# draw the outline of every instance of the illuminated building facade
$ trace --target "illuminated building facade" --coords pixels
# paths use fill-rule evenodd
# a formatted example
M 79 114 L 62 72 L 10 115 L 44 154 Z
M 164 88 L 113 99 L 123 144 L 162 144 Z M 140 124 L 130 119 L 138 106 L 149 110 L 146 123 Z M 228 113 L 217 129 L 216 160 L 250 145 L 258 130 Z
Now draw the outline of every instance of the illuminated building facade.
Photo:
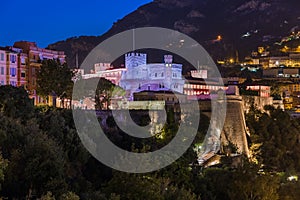
M 264 69 L 273 68 L 277 68 L 282 66 L 289 67 L 300 67 L 300 53 L 291 53 L 285 56 L 276 56 L 272 57 L 268 56 L 263 56 L 259 58 L 255 58 L 251 60 L 259 60 L 255 62 L 257 63 L 255 64 L 261 64 Z
M 7 79 L 6 64 L 6 58 L 7 58 L 6 54 L 6 50 L 4 49 L 0 49 L 0 83 L 1 85 L 5 85 L 7 84 L 6 77 Z
M 18 53 L 12 51 L 8 51 L 7 54 L 6 66 L 7 76 L 7 85 L 17 86 L 17 74 L 18 64 L 17 60 L 18 56 Z
M 295 107 L 298 107 L 298 95 L 300 92 L 300 84 L 295 83 L 291 83 L 289 84 L 285 84 L 280 86 L 279 89 L 283 98 L 284 104 L 285 109 L 291 109 Z
M 122 68 L 118 68 L 116 69 L 112 68 L 110 63 L 96 63 L 94 66 L 94 70 L 92 70 L 90 74 L 83 74 L 82 77 L 83 79 L 96 78 L 104 78 L 112 82 L 113 84 L 118 85 L 120 84 L 120 80 L 122 75 L 122 73 L 126 71 L 126 69 Z
M 225 91 L 229 88 L 225 86 L 216 81 L 210 80 L 205 80 L 191 77 L 187 77 L 187 78 L 184 85 L 184 94 L 188 96 L 188 99 L 195 100 L 206 99 L 210 99 L 213 95 L 218 93 L 219 90 L 221 90 Z
M 26 88 L 28 86 L 26 85 L 28 80 L 27 77 L 27 73 L 28 75 L 27 71 L 26 60 L 27 62 L 28 58 L 27 54 L 20 52 L 18 55 L 18 74 L 17 78 L 18 76 L 17 85 L 18 87 L 23 86 Z
M 0 84 L 3 85 L 8 85 L 17 86 L 18 72 L 18 53 L 11 50 L 7 48 L 1 48 L 0 51 Z
M 182 77 L 182 65 L 173 63 L 173 55 L 165 55 L 164 58 L 165 63 L 157 63 L 147 64 L 147 55 L 139 53 L 129 53 L 125 55 L 125 66 L 126 70 L 122 74 L 120 82 L 120 86 L 127 92 L 127 97 L 131 100 L 133 100 L 133 93 L 144 91 L 172 91 L 177 92 L 182 94 L 183 92 L 184 81 Z
M 20 41 L 19 42 L 15 42 L 13 48 L 16 48 L 21 49 L 23 54 L 20 54 L 20 76 L 19 83 L 21 84 L 22 81 L 24 81 L 24 71 L 25 73 L 25 78 L 27 82 L 26 87 L 30 97 L 31 98 L 33 99 L 35 105 L 42 104 L 40 103 L 45 103 L 43 99 L 37 95 L 36 90 L 37 85 L 36 82 L 37 78 L 37 74 L 41 66 L 41 62 L 44 60 L 53 59 L 57 60 L 61 63 L 65 62 L 65 56 L 64 52 L 51 50 L 37 47 L 36 42 Z M 26 70 L 24 70 L 24 66 L 26 66 Z M 24 60 L 25 58 L 25 62 L 24 64 Z M 27 58 L 27 63 L 26 61 Z
M 292 106 L 294 108 L 300 108 L 300 92 L 293 92 L 292 97 L 293 97 Z
M 265 69 L 263 71 L 263 76 L 267 78 L 299 78 L 299 68 L 285 68 L 281 67 L 283 68 L 279 68 Z
M 270 93 L 271 95 L 271 88 L 270 86 L 254 85 L 249 85 L 251 86 L 247 86 L 246 89 L 247 90 L 251 91 L 255 91 L 258 92 L 258 96 L 262 97 L 266 97 L 267 98 L 271 96 Z

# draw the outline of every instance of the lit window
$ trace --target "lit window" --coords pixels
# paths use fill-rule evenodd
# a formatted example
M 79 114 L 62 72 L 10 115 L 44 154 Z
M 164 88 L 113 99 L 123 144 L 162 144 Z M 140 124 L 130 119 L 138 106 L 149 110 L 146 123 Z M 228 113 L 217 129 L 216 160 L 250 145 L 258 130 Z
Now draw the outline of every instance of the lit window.
M 15 86 L 16 86 L 16 82 L 14 81 L 10 81 L 10 85 Z
M 10 68 L 10 75 L 13 77 L 17 76 L 16 75 L 16 68 Z
M 11 63 L 15 63 L 16 61 L 16 56 L 14 55 L 10 55 L 10 59 Z
M 26 64 L 25 59 L 23 56 L 21 59 L 21 64 Z

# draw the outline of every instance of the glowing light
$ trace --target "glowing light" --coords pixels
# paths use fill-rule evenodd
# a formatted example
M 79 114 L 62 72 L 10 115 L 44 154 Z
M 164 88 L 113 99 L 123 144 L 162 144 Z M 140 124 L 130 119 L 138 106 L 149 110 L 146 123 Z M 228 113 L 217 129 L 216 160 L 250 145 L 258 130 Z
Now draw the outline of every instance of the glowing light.
M 221 41 L 222 40 L 222 36 L 220 35 L 218 35 L 217 38 L 218 41 Z
M 298 176 L 291 176 L 286 179 L 289 181 L 298 181 Z

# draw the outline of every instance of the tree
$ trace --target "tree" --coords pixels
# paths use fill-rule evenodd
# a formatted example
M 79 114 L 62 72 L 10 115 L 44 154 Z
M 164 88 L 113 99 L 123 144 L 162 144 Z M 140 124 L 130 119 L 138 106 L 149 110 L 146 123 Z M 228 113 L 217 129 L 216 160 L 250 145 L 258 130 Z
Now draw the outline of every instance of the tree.
M 279 100 L 283 99 L 281 98 L 282 92 L 280 89 L 280 85 L 276 83 L 274 83 L 273 85 L 272 83 L 271 90 L 271 95 L 274 99 Z
M 235 169 L 225 168 L 210 168 L 204 169 L 204 171 L 195 177 L 195 181 L 194 185 L 196 194 L 200 194 L 202 199 L 231 200 L 241 199 L 246 200 L 255 200 L 259 199 L 264 200 L 273 200 L 279 199 L 278 191 L 280 186 L 279 181 L 279 176 L 268 173 L 259 173 L 259 165 L 252 163 L 245 159 L 243 161 L 243 165 Z
M 47 192 L 47 194 L 42 196 L 41 199 L 42 200 L 55 200 L 55 198 L 52 194 L 51 192 Z
M 292 182 L 288 181 L 283 182 L 285 183 L 281 183 L 280 188 L 279 195 L 281 200 L 298 200 L 300 196 L 300 185 L 299 181 L 294 181 Z
M 80 100 L 87 98 L 95 99 L 95 105 L 96 109 L 107 109 L 110 104 L 111 100 L 114 96 L 123 96 L 125 95 L 125 91 L 120 87 L 115 85 L 111 82 L 103 78 L 92 78 L 88 79 L 82 79 L 75 82 L 77 90 L 73 92 L 73 99 Z
M 156 175 L 146 174 L 130 174 L 122 172 L 115 172 L 112 179 L 108 183 L 104 189 L 104 191 L 108 196 L 114 193 L 120 195 L 121 199 L 130 200 L 137 200 L 141 199 L 150 200 L 158 200 L 162 199 L 171 200 L 179 200 L 184 199 L 195 200 L 200 199 L 193 193 L 191 191 L 181 187 L 171 184 L 169 178 L 159 177 L 154 176 Z
M 268 173 L 259 173 L 259 166 L 255 164 L 246 161 L 245 159 L 244 165 L 235 171 L 232 172 L 232 182 L 230 183 L 228 193 L 231 200 L 235 199 L 254 200 L 258 199 L 267 200 L 274 200 L 279 199 L 278 190 L 280 185 L 279 182 L 279 177 L 275 175 L 272 175 Z
M 269 114 L 265 113 L 257 114 L 256 110 L 247 114 L 247 124 L 251 132 L 251 136 L 252 146 L 259 145 L 259 149 L 257 149 L 256 156 L 256 160 L 261 161 L 265 169 L 278 171 L 283 171 L 300 170 L 300 163 L 299 161 L 300 157 L 299 138 L 299 134 L 300 124 L 294 119 L 290 118 L 289 114 L 279 109 L 270 109 Z
M 73 73 L 68 67 L 66 63 L 62 64 L 57 60 L 45 60 L 44 62 L 43 60 L 39 73 L 38 71 L 37 82 L 37 93 L 42 96 L 46 97 L 50 95 L 55 97 L 59 97 L 62 101 L 66 98 L 71 98 L 72 92 L 73 83 L 72 78 L 74 74 Z M 54 101 L 54 107 L 55 105 L 55 99 Z
M 28 94 L 24 89 L 25 88 L 18 88 L 8 85 L 4 85 L 6 86 L 0 86 L 0 112 L 2 112 L 5 116 L 13 118 L 20 118 L 22 119 L 30 117 L 30 115 L 32 115 L 34 109 L 32 100 L 29 99 Z
M 7 170 L 5 182 L 4 186 L 6 196 L 19 198 L 21 199 L 26 196 L 29 198 L 36 196 L 40 196 L 50 190 L 55 195 L 61 194 L 66 191 L 66 187 L 64 170 L 65 162 L 63 153 L 57 143 L 49 138 L 39 130 L 34 131 L 30 130 L 33 132 L 25 137 L 25 145 L 16 150 L 12 150 L 9 164 Z
M 4 179 L 4 175 L 5 177 L 4 173 L 8 165 L 8 160 L 4 159 L 0 153 L 0 181 L 2 182 Z M 0 185 L 0 190 L 1 188 L 1 183 Z
M 68 192 L 66 193 L 61 196 L 61 200 L 79 200 L 80 199 L 79 196 L 72 192 Z

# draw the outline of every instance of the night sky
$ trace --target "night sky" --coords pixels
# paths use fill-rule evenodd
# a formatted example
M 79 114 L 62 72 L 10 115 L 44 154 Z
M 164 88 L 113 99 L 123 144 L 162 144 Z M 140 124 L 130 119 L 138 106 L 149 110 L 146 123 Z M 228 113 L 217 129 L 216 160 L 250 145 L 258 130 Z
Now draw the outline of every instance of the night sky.
M 75 36 L 88 35 L 100 35 L 107 31 L 112 25 L 115 22 L 136 9 L 140 6 L 152 1 L 150 0 L 75 0 L 71 1 L 59 0 L 44 1 L 38 0 L 31 0 L 27 1 L 23 0 L 16 0 L 6 1 L 1 1 L 0 10 L 1 23 L 0 30 L 0 46 L 11 46 L 16 41 L 21 40 L 25 40 L 37 42 L 38 46 L 45 47 L 49 44 Z

